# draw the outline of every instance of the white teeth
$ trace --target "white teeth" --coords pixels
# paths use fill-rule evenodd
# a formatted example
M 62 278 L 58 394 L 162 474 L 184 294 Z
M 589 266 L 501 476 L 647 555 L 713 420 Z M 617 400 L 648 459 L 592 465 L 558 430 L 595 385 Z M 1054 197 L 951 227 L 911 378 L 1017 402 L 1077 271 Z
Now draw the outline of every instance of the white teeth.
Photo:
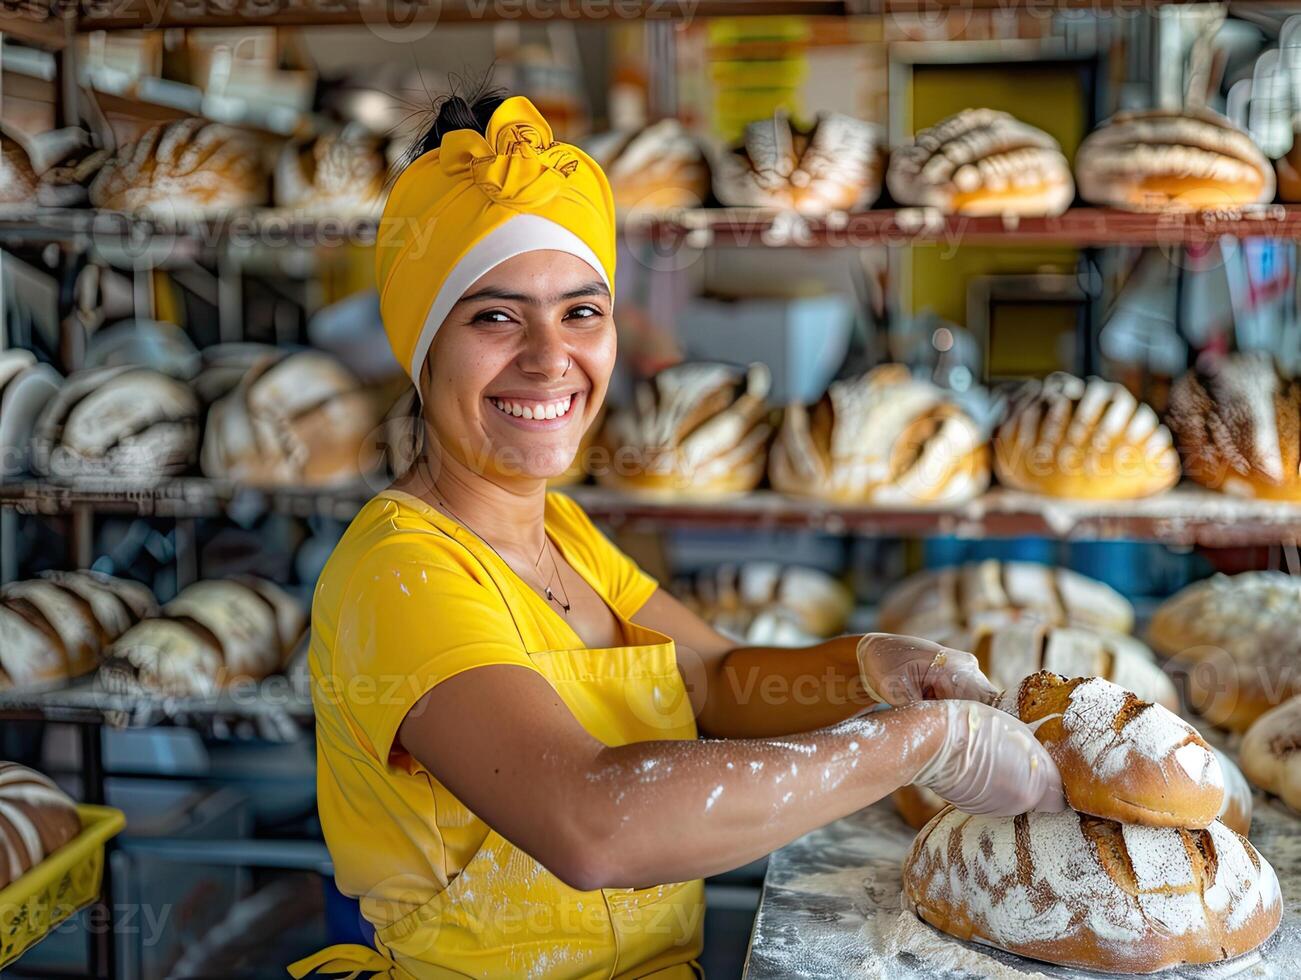
M 525 419 L 533 419 L 534 416 L 532 408 L 528 406 L 524 406 L 522 409 L 522 417 Z
M 544 417 L 549 420 L 557 418 L 557 406 L 553 404 L 546 406 L 545 414 Z
M 557 402 L 545 403 L 537 403 L 526 405 L 497 398 L 490 398 L 491 403 L 498 409 L 507 414 L 526 419 L 551 420 L 565 416 L 572 407 L 572 396 L 568 396 Z
M 545 417 L 545 407 L 541 404 L 535 404 L 532 408 L 534 418 L 541 419 Z

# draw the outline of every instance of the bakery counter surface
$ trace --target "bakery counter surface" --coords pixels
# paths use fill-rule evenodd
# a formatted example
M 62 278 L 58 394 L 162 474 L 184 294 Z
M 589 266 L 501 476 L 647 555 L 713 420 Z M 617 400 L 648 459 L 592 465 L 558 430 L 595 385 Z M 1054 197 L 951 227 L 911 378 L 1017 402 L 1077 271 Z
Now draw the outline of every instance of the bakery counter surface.
M 936 931 L 900 907 L 901 864 L 915 835 L 885 800 L 869 808 L 798 839 L 772 854 L 746 960 L 745 980 L 865 978 L 872 980 L 973 980 L 978 977 L 1005 980 L 1043 980 L 1059 978 L 1098 980 L 1108 974 L 1049 965 L 983 946 L 963 942 Z M 1301 975 L 1301 817 L 1258 796 L 1250 839 L 1277 871 L 1286 908 L 1279 930 L 1259 950 L 1226 964 L 1172 969 L 1156 976 L 1204 980 L 1234 976 L 1290 980 Z

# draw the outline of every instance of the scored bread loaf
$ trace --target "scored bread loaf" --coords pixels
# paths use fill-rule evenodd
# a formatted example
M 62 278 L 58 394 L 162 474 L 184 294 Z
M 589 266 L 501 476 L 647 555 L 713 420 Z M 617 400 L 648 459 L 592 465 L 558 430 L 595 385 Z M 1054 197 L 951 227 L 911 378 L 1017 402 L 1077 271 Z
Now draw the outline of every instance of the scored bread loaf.
M 1257 571 L 1232 576 L 1216 575 L 1184 588 L 1159 606 L 1153 615 L 1147 634 L 1155 652 L 1170 659 L 1166 669 L 1173 675 L 1184 678 L 1189 705 L 1214 725 L 1243 732 L 1262 714 L 1301 691 L 1301 679 L 1295 666 L 1301 661 L 1301 578 L 1281 572 Z
M 634 406 L 611 413 L 599 440 L 609 457 L 609 464 L 597 467 L 597 481 L 628 492 L 661 496 L 714 497 L 751 491 L 763 477 L 767 446 L 772 430 L 766 398 L 771 382 L 767 367 L 758 361 L 745 369 L 715 362 L 686 362 L 665 369 L 637 385 Z
M 1097 378 L 1083 379 L 1057 371 L 1042 381 L 1027 381 L 1013 399 L 1006 417 L 994 437 L 994 467 L 1000 481 L 1010 487 L 1060 497 L 1091 499 L 1129 499 L 1147 496 L 1172 487 L 1180 477 L 1179 461 L 1170 434 L 1150 406 L 1139 402 L 1124 386 Z
M 949 804 L 931 790 L 914 785 L 908 784 L 894 791 L 891 798 L 897 811 L 905 822 L 915 830 L 920 830 Z
M 26 148 L 19 142 L 0 129 L 0 205 L 34 205 L 39 182 L 38 177 Z
M 917 636 L 941 642 L 957 630 L 972 635 L 984 628 L 994 628 L 1023 619 L 1127 634 L 1133 628 L 1134 614 L 1132 604 L 1108 585 L 1067 569 L 1026 562 L 1004 562 L 989 560 L 916 573 L 888 592 L 881 602 L 877 627 L 885 632 Z
M 120 211 L 145 211 L 157 218 L 205 215 L 265 203 L 267 182 L 258 141 L 241 130 L 193 117 L 151 127 L 137 141 L 123 145 L 105 162 L 90 187 L 90 202 L 97 208 Z
M 1075 175 L 1081 196 L 1090 203 L 1134 211 L 1161 211 L 1229 207 L 1272 201 L 1275 190 L 1275 170 L 1248 134 L 1225 117 L 1203 107 L 1180 109 L 1159 109 L 1119 112 L 1087 136 L 1076 152 Z
M 892 150 L 886 179 L 891 195 L 898 203 L 936 208 L 944 213 L 976 216 L 989 215 L 1047 216 L 1062 214 L 1074 199 L 1074 184 L 1069 164 L 1056 141 L 1045 132 L 1002 111 L 986 108 L 967 108 L 917 133 L 912 144 Z
M 783 111 L 746 125 L 740 145 L 720 157 L 714 173 L 714 191 L 719 200 L 729 206 L 780 208 L 812 216 L 869 207 L 881 193 L 885 136 L 878 126 L 840 113 L 820 113 L 811 129 L 796 127 Z
M 633 131 L 614 131 L 597 135 L 588 142 L 586 149 L 609 179 L 616 208 L 619 212 L 652 211 L 702 206 L 709 191 L 710 173 L 701 144 L 677 119 L 667 118 Z
M 974 816 L 949 808 L 932 820 L 915 839 L 903 864 L 903 901 L 920 919 L 959 939 L 978 942 L 1051 963 L 1115 973 L 1148 973 L 1183 964 L 1210 963 L 1230 959 L 1256 948 L 1275 932 L 1282 915 L 1281 891 L 1273 869 L 1247 840 L 1216 821 L 1203 830 L 1123 824 L 1067 810 L 1059 813 L 1032 812 L 1012 818 Z
M 935 385 L 911 377 L 906 366 L 894 364 L 878 367 L 861 378 L 832 382 L 825 396 L 810 409 L 799 403 L 787 407 L 769 457 L 769 478 L 775 490 L 849 504 L 950 505 L 971 499 L 985 489 L 989 480 L 988 454 L 980 427 Z
M 1213 748 L 1225 780 L 1225 791 L 1224 800 L 1218 818 L 1226 827 L 1244 836 L 1249 836 L 1254 807 L 1254 803 L 1251 787 L 1245 775 L 1236 763 L 1226 754 L 1219 749 Z
M 46 404 L 36 422 L 33 435 L 32 466 L 41 475 L 63 480 L 111 477 L 147 482 L 184 471 L 194 459 L 198 438 L 198 401 L 187 385 L 155 370 L 125 366 L 114 366 L 81 371 L 69 377 L 55 396 Z
M 289 143 L 282 148 L 275 166 L 275 203 L 278 207 L 335 218 L 370 215 L 382 208 L 386 166 L 384 154 L 377 139 L 354 129 L 346 129 L 339 132 L 322 134 L 304 143 Z
M 1264 790 L 1277 796 L 1294 809 L 1301 810 L 1301 696 L 1295 696 L 1264 713 L 1246 731 L 1239 749 L 1239 758 L 1243 772 L 1252 783 Z
M 993 629 L 981 630 L 972 638 L 960 635 L 938 641 L 952 648 L 970 650 L 976 657 L 982 670 L 998 690 L 1015 688 L 1025 678 L 1042 670 L 1068 677 L 1101 677 L 1136 695 L 1142 700 L 1156 703 L 1172 711 L 1178 711 L 1179 701 L 1174 683 L 1162 670 L 1145 644 L 1131 636 L 1076 627 L 1055 627 L 1033 622 L 1017 622 Z
M 324 485 L 356 481 L 364 475 L 359 468 L 366 441 L 382 421 L 372 398 L 353 374 L 333 356 L 317 351 L 302 351 L 261 360 L 245 373 L 235 388 L 211 405 L 203 439 L 200 464 L 204 475 L 258 485 Z
M 777 611 L 788 615 L 806 633 L 816 637 L 825 638 L 842 632 L 853 606 L 853 595 L 839 580 L 817 569 L 764 561 L 749 561 L 738 565 L 727 564 L 700 570 L 692 579 L 676 582 L 674 590 L 683 603 L 707 620 L 734 633 L 746 634 L 755 618 L 765 611 Z
M 0 891 L 7 887 L 81 832 L 81 822 L 73 801 L 46 776 L 14 762 L 0 761 Z
M 1143 701 L 1117 685 L 1100 678 L 1067 678 L 1042 670 L 1005 692 L 996 705 L 1031 726 L 1059 769 L 1066 801 L 1075 810 L 1101 817 L 1154 826 L 1204 828 L 1216 818 L 1224 801 L 1224 779 L 1213 751 L 1195 729 L 1164 707 Z
M 1284 379 L 1269 354 L 1259 352 L 1228 357 L 1209 373 L 1191 372 L 1181 377 L 1172 388 L 1168 421 L 1177 441 L 1186 471 L 1193 479 L 1213 489 L 1248 497 L 1301 501 L 1301 379 Z
M 48 364 L 38 363 L 34 354 L 24 349 L 0 349 L 0 477 L 20 475 L 26 472 L 30 464 L 30 447 L 36 421 L 44 407 L 57 393 L 60 382 L 59 374 Z

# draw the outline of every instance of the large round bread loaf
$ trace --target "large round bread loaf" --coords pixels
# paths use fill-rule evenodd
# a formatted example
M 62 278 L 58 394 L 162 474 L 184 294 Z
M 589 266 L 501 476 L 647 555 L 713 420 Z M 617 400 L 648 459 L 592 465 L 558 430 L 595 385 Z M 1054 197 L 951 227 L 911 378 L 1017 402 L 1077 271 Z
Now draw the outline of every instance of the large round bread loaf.
M 709 192 L 710 173 L 701 144 L 676 118 L 665 118 L 633 131 L 601 133 L 591 138 L 584 146 L 608 177 L 616 208 L 619 212 L 644 213 L 677 208 L 694 208 L 703 204 Z
M 903 865 L 904 901 L 920 918 L 948 934 L 1051 963 L 1113 973 L 1148 973 L 1183 964 L 1211 963 L 1236 957 L 1258 947 L 1276 930 L 1282 915 L 1281 892 L 1274 871 L 1247 840 L 1215 821 L 1203 831 L 1122 824 L 1074 812 L 1024 814 L 1013 818 L 972 816 L 948 807 L 918 834 Z
M 726 564 L 700 570 L 695 576 L 675 582 L 673 590 L 683 603 L 703 618 L 734 633 L 745 635 L 755 618 L 766 611 L 778 611 L 794 620 L 804 633 L 821 638 L 833 636 L 843 631 L 853 607 L 853 598 L 848 588 L 836 578 L 817 569 L 764 561 L 748 561 L 738 565 Z
M 974 636 L 983 628 L 996 628 L 1023 619 L 1055 625 L 1072 625 L 1126 634 L 1133 628 L 1133 606 L 1110 586 L 1072 571 L 1031 562 L 1004 562 L 990 560 L 916 573 L 888 592 L 881 602 L 877 624 L 881 631 L 917 636 L 941 642 L 957 630 Z
M 316 214 L 335 219 L 373 214 L 383 207 L 386 166 L 384 156 L 378 140 L 353 128 L 336 133 L 322 134 L 305 143 L 287 143 L 281 150 L 275 166 L 275 202 L 277 206 L 310 215 Z
M 1073 809 L 1105 818 L 1153 826 L 1195 828 L 1207 827 L 1220 813 L 1224 796 L 1224 779 L 1214 752 L 1196 730 L 1164 707 L 1143 701 L 1116 685 L 1099 678 L 1068 679 L 1042 670 L 1003 695 L 997 706 L 1029 724 L 1058 767 L 1066 800 Z
M 1246 732 L 1239 749 L 1239 757 L 1244 773 L 1256 786 L 1279 797 L 1294 809 L 1301 810 L 1301 696 L 1296 696 L 1261 715 Z
M 766 400 L 771 380 L 767 366 L 757 362 L 744 369 L 715 362 L 687 362 L 669 367 L 637 386 L 634 406 L 611 413 L 599 440 L 609 460 L 595 469 L 598 482 L 629 492 L 666 497 L 718 497 L 752 490 L 763 477 L 771 431 Z
M 0 762 L 0 891 L 80 833 L 81 823 L 73 801 L 46 776 L 19 764 L 11 762 Z
M 884 365 L 859 378 L 832 382 L 825 396 L 811 408 L 795 403 L 786 409 L 769 458 L 769 478 L 775 490 L 846 504 L 873 504 L 902 506 L 951 505 L 969 500 L 988 487 L 989 463 L 985 437 L 975 422 L 932 383 L 912 378 L 904 365 Z

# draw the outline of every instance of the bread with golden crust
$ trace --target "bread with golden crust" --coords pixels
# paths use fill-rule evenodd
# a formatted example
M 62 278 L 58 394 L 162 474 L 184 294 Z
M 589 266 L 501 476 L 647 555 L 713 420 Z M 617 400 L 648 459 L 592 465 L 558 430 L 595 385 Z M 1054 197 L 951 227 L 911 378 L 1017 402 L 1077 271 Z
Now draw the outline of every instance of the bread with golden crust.
M 700 207 L 704 202 L 710 189 L 710 172 L 701 143 L 675 118 L 666 118 L 632 131 L 615 131 L 599 134 L 587 142 L 586 149 L 601 167 L 609 180 L 616 208 L 621 213 L 652 212 L 670 209 Z
M 19 764 L 5 761 L 0 763 L 0 890 L 4 889 L 80 833 L 81 822 L 73 801 L 46 776 Z
M 1085 380 L 1059 371 L 1042 380 L 1027 381 L 1013 399 L 1006 417 L 994 437 L 994 466 L 1000 482 L 1014 488 L 1059 497 L 1085 499 L 1130 499 L 1148 496 L 1174 486 L 1181 472 L 1170 434 L 1150 406 L 1139 402 L 1124 386 L 1095 377 Z
M 386 175 L 385 158 L 378 140 L 353 129 L 334 133 L 324 133 L 305 143 L 290 143 L 281 148 L 274 171 L 275 206 L 307 214 L 335 218 L 373 215 L 382 208 Z
M 1231 356 L 1206 372 L 1192 371 L 1177 380 L 1172 389 L 1167 420 L 1176 439 L 1186 473 L 1200 484 L 1240 496 L 1301 502 L 1301 379 L 1284 378 L 1269 355 L 1258 352 Z
M 1228 828 L 1244 836 L 1249 836 L 1254 807 L 1254 802 L 1251 786 L 1241 769 L 1227 754 L 1218 749 L 1213 748 L 1220 765 L 1225 783 L 1224 803 L 1217 818 Z
M 811 408 L 795 403 L 786 409 L 769 457 L 769 478 L 775 490 L 845 504 L 870 504 L 904 506 L 951 505 L 971 499 L 988 487 L 989 461 L 985 438 L 976 423 L 932 383 L 912 378 L 905 365 L 884 365 L 859 378 L 832 382 L 825 396 Z
M 1076 193 L 1070 167 L 1055 138 L 1003 111 L 986 108 L 967 108 L 919 132 L 912 144 L 892 150 L 886 180 L 892 197 L 901 204 L 933 207 L 944 213 L 975 216 L 992 215 L 1043 216 L 1059 215 L 1069 207 Z
M 1281 572 L 1257 571 L 1230 576 L 1216 575 L 1188 586 L 1161 604 L 1154 613 L 1148 629 L 1148 640 L 1157 653 L 1169 659 L 1165 669 L 1174 676 L 1183 678 L 1190 707 L 1216 726 L 1242 732 L 1269 709 L 1301 692 L 1301 675 L 1296 668 L 1301 659 L 1301 578 Z
M 1203 828 L 1216 819 L 1224 800 L 1224 779 L 1213 751 L 1193 727 L 1162 706 L 1146 702 L 1103 678 L 1067 678 L 1042 670 L 1004 693 L 996 705 L 1031 726 L 1059 769 L 1066 801 L 1075 810 L 1105 818 L 1152 826 Z
M 1203 107 L 1181 109 L 1156 109 L 1120 112 L 1103 123 L 1082 142 L 1075 156 L 1075 173 L 1080 195 L 1092 204 L 1134 211 L 1161 211 L 1232 207 L 1272 201 L 1275 190 L 1275 169 L 1245 131 L 1224 116 Z
M 35 205 L 39 179 L 26 148 L 22 144 L 0 130 L 0 205 Z
M 1301 696 L 1295 696 L 1262 714 L 1244 734 L 1239 750 L 1239 757 L 1244 774 L 1256 786 L 1279 797 L 1294 809 L 1301 810 Z
M 1145 974 L 1183 964 L 1214 963 L 1250 952 L 1271 936 L 1281 921 L 1283 900 L 1274 870 L 1246 839 L 1216 821 L 1201 830 L 1123 824 L 1067 810 L 1059 813 L 1032 812 L 1012 818 L 972 816 L 948 807 L 917 835 L 903 864 L 903 902 L 924 921 L 951 935 L 1050 963 L 1114 973 Z
M 637 385 L 634 405 L 611 413 L 598 440 L 607 459 L 593 461 L 597 482 L 628 492 L 658 497 L 713 498 L 751 491 L 763 477 L 772 430 L 766 398 L 771 381 L 767 367 L 758 361 L 745 368 L 714 362 L 685 362 L 665 369 Z
M 917 572 L 889 591 L 881 601 L 877 624 L 881 631 L 928 638 L 943 643 L 956 632 L 973 636 L 983 629 L 1000 627 L 1023 619 L 1055 625 L 1069 625 L 1127 634 L 1133 628 L 1134 610 L 1126 598 L 1107 585 L 1068 569 L 1029 562 L 988 560 Z

